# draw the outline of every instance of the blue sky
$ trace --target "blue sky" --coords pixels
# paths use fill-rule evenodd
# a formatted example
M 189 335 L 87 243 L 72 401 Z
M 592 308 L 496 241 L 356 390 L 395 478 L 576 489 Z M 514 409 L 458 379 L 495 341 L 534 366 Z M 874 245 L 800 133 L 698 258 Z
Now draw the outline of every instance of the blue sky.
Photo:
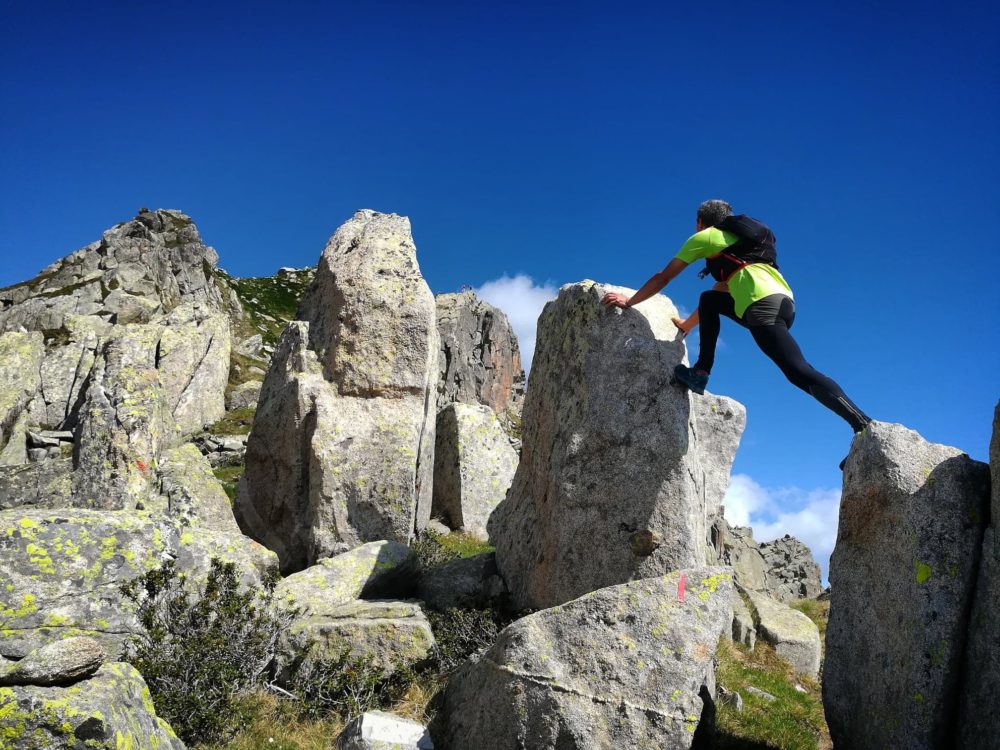
M 812 363 L 835 378 L 865 410 L 985 459 L 994 406 L 1000 393 L 996 273 L 998 212 L 998 9 L 988 3 L 700 3 L 677 8 L 672 3 L 175 3 L 4 3 L 1 47 L 0 286 L 22 280 L 146 206 L 179 208 L 192 215 L 230 273 L 263 276 L 282 266 L 313 265 L 330 233 L 358 207 L 410 215 L 424 273 L 435 293 L 488 284 L 525 324 L 552 288 L 584 277 L 636 287 L 666 263 L 693 229 L 694 209 L 706 197 L 722 197 L 769 224 L 778 236 L 781 266 L 797 295 L 795 334 Z M 710 388 L 746 403 L 750 420 L 734 470 L 745 477 L 731 511 L 758 526 L 808 530 L 821 558 L 836 524 L 837 465 L 850 444 L 847 426 L 787 383 L 742 330 L 728 326 Z M 693 307 L 703 285 L 690 270 L 666 290 L 682 306 Z

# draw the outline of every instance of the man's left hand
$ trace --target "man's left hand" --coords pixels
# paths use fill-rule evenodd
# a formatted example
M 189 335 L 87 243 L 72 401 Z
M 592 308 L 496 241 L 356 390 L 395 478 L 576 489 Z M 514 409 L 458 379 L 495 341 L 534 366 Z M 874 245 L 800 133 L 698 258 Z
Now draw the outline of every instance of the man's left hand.
M 619 307 L 624 308 L 628 307 L 629 297 L 620 293 L 610 292 L 605 294 L 601 303 L 607 307 Z

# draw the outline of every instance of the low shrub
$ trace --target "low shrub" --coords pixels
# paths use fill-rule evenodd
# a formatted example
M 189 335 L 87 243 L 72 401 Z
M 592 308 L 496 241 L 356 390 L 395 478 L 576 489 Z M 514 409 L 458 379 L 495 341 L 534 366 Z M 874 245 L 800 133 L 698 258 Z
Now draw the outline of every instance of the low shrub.
M 489 610 L 476 610 L 454 608 L 441 612 L 428 611 L 427 616 L 435 636 L 437 669 L 443 675 L 448 675 L 469 659 L 480 654 L 494 644 L 501 628 L 495 613 Z
M 141 672 L 149 687 L 157 711 L 186 743 L 216 741 L 225 738 L 246 720 L 237 699 L 265 686 L 278 639 L 290 622 L 291 614 L 279 612 L 272 604 L 277 575 L 267 581 L 263 589 L 242 586 L 234 565 L 214 558 L 203 586 L 190 586 L 172 561 L 122 586 L 124 597 L 135 604 L 143 631 L 128 638 L 123 657 Z
M 401 699 L 415 679 L 417 674 L 410 668 L 401 668 L 387 675 L 382 667 L 363 657 L 352 657 L 349 648 L 332 659 L 310 662 L 299 669 L 291 686 L 291 691 L 299 702 L 301 714 L 315 719 L 335 715 L 347 720 L 364 712 L 375 709 L 387 709 Z

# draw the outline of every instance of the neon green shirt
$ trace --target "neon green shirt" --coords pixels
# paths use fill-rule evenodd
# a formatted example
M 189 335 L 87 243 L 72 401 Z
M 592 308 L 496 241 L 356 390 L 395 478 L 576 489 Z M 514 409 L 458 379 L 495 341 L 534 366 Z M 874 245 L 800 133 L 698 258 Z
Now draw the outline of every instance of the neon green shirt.
M 750 304 L 773 294 L 783 294 L 793 299 L 792 290 L 777 269 L 767 264 L 759 263 L 746 266 L 735 273 L 728 281 L 729 292 L 733 298 L 736 315 L 741 317 Z M 711 227 L 694 234 L 686 241 L 676 256 L 680 260 L 689 263 L 715 255 L 737 242 L 739 236 Z

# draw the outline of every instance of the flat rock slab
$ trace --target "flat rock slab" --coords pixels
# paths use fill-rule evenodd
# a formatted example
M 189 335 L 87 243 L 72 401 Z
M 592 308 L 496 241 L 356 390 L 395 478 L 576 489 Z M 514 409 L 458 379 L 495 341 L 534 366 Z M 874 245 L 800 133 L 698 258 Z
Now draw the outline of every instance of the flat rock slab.
M 404 596 L 413 589 L 418 573 L 418 565 L 415 553 L 405 545 L 389 541 L 368 543 L 335 557 L 325 558 L 315 565 L 285 578 L 276 587 L 276 599 L 284 606 L 298 608 L 303 615 L 324 615 L 336 610 L 339 606 L 363 598 Z
M 824 707 L 833 742 L 839 750 L 885 747 L 915 749 L 946 747 L 952 742 L 957 717 L 962 661 L 985 522 L 988 517 L 989 468 L 955 448 L 932 444 L 902 425 L 875 422 L 855 437 L 846 463 L 837 542 L 830 564 L 831 602 L 823 680 Z
M 0 739 L 4 748 L 11 750 L 37 750 L 41 748 L 92 748 L 96 750 L 121 750 L 125 748 L 156 748 L 160 750 L 184 750 L 184 746 L 167 723 L 156 715 L 149 691 L 141 675 L 130 664 L 114 662 L 105 664 L 91 677 L 68 687 L 50 687 L 30 686 L 0 687 Z
M 702 716 L 704 696 L 714 690 L 713 658 L 719 639 L 732 623 L 732 570 L 727 568 L 695 568 L 597 590 L 571 602 L 527 616 L 507 627 L 482 658 L 461 668 L 450 680 L 431 733 L 437 745 L 447 748 L 565 750 L 655 747 L 678 749 L 690 747 Z
M 295 619 L 280 641 L 276 660 L 279 681 L 286 682 L 300 669 L 309 667 L 317 662 L 334 661 L 346 652 L 351 659 L 365 661 L 368 665 L 380 668 L 384 674 L 390 674 L 399 668 L 419 665 L 429 658 L 435 645 L 434 636 L 427 619 L 417 602 L 384 600 L 368 601 L 361 600 L 330 607 L 322 614 L 308 614 Z
M 815 678 L 819 672 L 821 656 L 821 644 L 818 627 L 808 616 L 762 593 L 746 591 L 754 610 L 754 621 L 759 639 L 773 646 L 777 654 L 786 660 L 799 672 Z
M 336 750 L 433 750 L 433 744 L 427 731 L 423 725 L 381 711 L 369 711 L 351 720 L 337 739 Z
M 160 565 L 171 544 L 168 534 L 149 515 L 132 511 L 44 510 L 16 510 L 0 511 L 0 654 L 20 659 L 36 648 L 69 635 L 92 635 L 114 654 L 127 633 L 136 628 L 135 618 L 124 609 L 119 585 Z
M 84 636 L 72 636 L 49 644 L 33 651 L 4 671 L 0 671 L 0 686 L 23 685 L 51 686 L 72 683 L 89 676 L 95 672 L 107 658 L 105 650 L 95 639 Z

